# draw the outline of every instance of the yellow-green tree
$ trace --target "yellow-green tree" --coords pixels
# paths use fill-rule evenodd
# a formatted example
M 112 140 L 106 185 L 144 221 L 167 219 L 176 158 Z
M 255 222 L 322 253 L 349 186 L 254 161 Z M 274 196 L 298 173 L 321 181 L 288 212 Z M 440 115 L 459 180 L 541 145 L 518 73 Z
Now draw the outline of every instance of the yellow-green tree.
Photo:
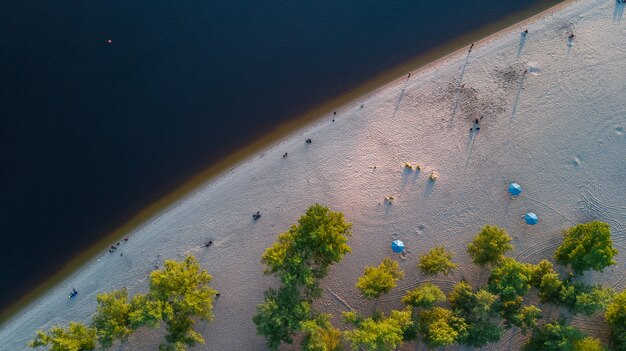
M 442 246 L 435 247 L 425 254 L 419 257 L 419 268 L 424 275 L 431 276 L 441 273 L 448 276 L 457 265 L 452 262 L 453 254 L 447 250 Z
M 355 325 L 356 329 L 344 331 L 345 338 L 350 343 L 353 350 L 357 350 L 361 348 L 368 351 L 390 351 L 395 350 L 403 343 L 403 334 L 413 323 L 410 310 L 406 310 L 400 311 L 394 310 L 386 317 L 382 313 L 375 317 L 363 318 L 357 315 L 353 312 L 344 312 L 344 318 L 347 323 Z
M 610 225 L 606 223 L 598 221 L 594 221 L 589 223 L 579 224 L 564 231 L 564 239 L 562 244 L 557 249 L 555 253 L 555 258 L 558 264 L 569 265 L 575 273 L 580 274 L 589 269 L 597 271 L 601 271 L 606 267 L 615 263 L 613 258 L 618 252 L 612 245 Z
M 139 302 L 144 299 L 144 295 L 139 295 L 130 300 L 126 288 L 108 293 L 103 293 L 96 296 L 98 306 L 92 321 L 92 325 L 96 330 L 97 339 L 101 347 L 106 349 L 112 346 L 115 341 L 125 342 L 134 331 L 140 326 L 149 323 L 144 323 L 144 309 L 145 305 Z
M 301 329 L 304 333 L 304 337 L 302 341 L 302 351 L 338 351 L 342 350 L 341 337 L 341 332 L 336 328 L 334 328 L 330 322 L 331 314 L 320 314 L 312 319 L 301 322 Z
M 381 295 L 390 291 L 397 285 L 397 281 L 403 278 L 404 274 L 399 265 L 398 262 L 389 258 L 385 258 L 378 267 L 368 266 L 365 268 L 364 273 L 358 280 L 355 286 L 359 289 L 364 297 L 368 299 L 372 299 L 380 297 Z
M 415 308 L 429 308 L 433 307 L 435 303 L 445 301 L 446 297 L 440 288 L 430 283 L 424 283 L 414 289 L 410 291 L 407 291 L 405 295 L 402 299 L 403 303 L 404 303 Z
M 150 287 L 149 298 L 151 302 L 150 306 L 157 309 L 154 313 L 161 313 L 161 318 L 166 324 L 167 333 L 165 337 L 167 344 L 160 346 L 164 350 L 183 350 L 198 343 L 204 343 L 203 337 L 193 329 L 195 323 L 194 318 L 211 322 L 213 318 L 213 304 L 217 291 L 208 285 L 212 279 L 211 275 L 201 268 L 194 257 L 189 256 L 182 262 L 171 260 L 166 260 L 163 269 L 150 272 Z
M 96 329 L 77 322 L 70 322 L 68 327 L 64 328 L 60 326 L 54 326 L 47 332 L 39 330 L 35 339 L 29 342 L 29 347 L 34 348 L 42 346 L 50 346 L 49 351 L 81 351 L 94 350 L 96 346 Z
M 611 304 L 607 308 L 605 314 L 605 318 L 611 330 L 611 340 L 614 351 L 626 351 L 626 290 L 623 290 L 615 296 L 615 298 Z
M 498 226 L 485 225 L 468 246 L 468 252 L 474 263 L 480 265 L 493 264 L 501 260 L 504 253 L 512 249 L 511 240 L 510 236 L 507 234 L 506 229 L 497 227 Z
M 433 307 L 433 308 L 420 311 L 418 314 L 418 329 L 422 336 L 425 343 L 431 348 L 445 346 L 453 344 L 464 338 L 467 332 L 467 325 L 463 318 L 457 316 L 451 311 L 447 309 L 439 307 Z

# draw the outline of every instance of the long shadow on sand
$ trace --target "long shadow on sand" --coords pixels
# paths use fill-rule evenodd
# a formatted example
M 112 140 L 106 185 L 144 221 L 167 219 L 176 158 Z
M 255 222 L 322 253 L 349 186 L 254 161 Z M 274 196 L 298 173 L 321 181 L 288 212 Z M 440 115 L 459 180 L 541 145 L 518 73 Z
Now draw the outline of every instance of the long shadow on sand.
M 469 133 L 468 140 L 466 145 L 467 155 L 466 166 L 469 164 L 473 151 L 475 140 L 476 137 L 479 132 L 480 131 L 473 128 L 472 128 Z
M 522 89 L 523 89 L 523 83 L 525 79 L 527 72 L 526 70 L 519 81 L 516 96 L 514 100 L 511 117 L 511 119 L 513 119 L 516 113 L 517 108 Z
M 394 108 L 394 111 L 392 115 L 392 119 L 394 119 L 399 109 L 400 104 L 405 94 L 405 92 L 408 82 L 409 78 L 407 78 L 404 83 L 404 85 L 402 89 L 398 99 Z
M 461 96 L 461 85 L 464 75 L 466 68 L 468 65 L 469 59 L 471 52 L 471 48 L 470 48 L 467 53 L 466 58 L 462 67 L 458 83 L 456 87 L 456 92 L 455 101 L 452 113 L 450 124 L 453 125 L 456 112 L 458 108 Z
M 518 60 L 520 56 L 526 41 L 527 34 L 523 33 L 521 33 L 520 36 L 520 40 L 517 53 L 517 58 Z
M 617 0 L 616 2 L 613 15 L 613 21 L 614 23 L 618 23 L 622 21 L 621 20 L 623 16 L 624 10 L 626 6 L 626 3 L 617 3 Z

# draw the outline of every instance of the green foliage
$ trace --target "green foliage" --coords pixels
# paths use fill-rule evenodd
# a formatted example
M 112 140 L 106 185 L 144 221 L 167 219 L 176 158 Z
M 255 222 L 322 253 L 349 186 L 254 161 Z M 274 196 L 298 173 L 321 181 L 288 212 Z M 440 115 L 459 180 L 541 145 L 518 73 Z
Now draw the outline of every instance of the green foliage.
M 334 328 L 330 322 L 331 314 L 319 314 L 316 318 L 301 322 L 301 329 L 305 334 L 302 343 L 302 350 L 307 351 L 339 351 L 343 349 L 341 343 L 341 333 L 338 329 Z
M 498 315 L 493 307 L 498 297 L 485 290 L 480 290 L 474 293 L 470 284 L 464 280 L 455 285 L 449 295 L 448 300 L 456 316 L 463 318 L 467 325 L 467 331 L 466 336 L 457 341 L 462 344 L 474 347 L 480 347 L 492 342 L 499 340 L 502 334 L 502 330 L 493 319 Z
M 541 284 L 543 277 L 547 274 L 556 274 L 552 263 L 544 259 L 537 264 L 532 267 L 531 280 L 530 284 L 534 287 L 539 288 Z
M 514 316 L 515 320 L 511 323 L 518 326 L 519 326 L 521 330 L 522 335 L 526 335 L 532 329 L 537 326 L 537 321 L 542 318 L 542 311 L 538 307 L 531 305 L 523 307 L 518 314 Z
M 598 221 L 588 222 L 590 223 L 579 224 L 564 231 L 564 239 L 562 245 L 558 247 L 555 253 L 555 258 L 558 264 L 571 265 L 572 269 L 575 273 L 580 274 L 586 270 L 591 269 L 597 271 L 601 271 L 606 267 L 615 263 L 613 258 L 618 252 L 612 245 L 610 226 L 606 223 Z
M 601 343 L 599 339 L 590 337 L 585 337 L 584 339 L 577 341 L 576 340 L 573 344 L 573 351 L 605 351 L 606 349 Z
M 512 249 L 514 247 L 510 244 L 511 239 L 504 228 L 500 228 L 496 226 L 485 225 L 470 244 L 468 244 L 468 252 L 474 263 L 479 265 L 492 264 L 500 261 L 504 253 Z
M 277 350 L 279 345 L 283 342 L 290 344 L 293 343 L 292 333 L 293 334 L 301 329 L 301 323 L 309 318 L 311 311 L 310 303 L 306 301 L 301 300 L 297 290 L 294 286 L 283 286 L 279 290 L 269 289 L 265 292 L 265 298 L 263 303 L 257 305 L 257 313 L 253 318 L 258 334 L 266 338 L 268 346 L 271 350 Z
M 165 260 L 164 269 L 151 272 L 150 277 L 150 292 L 148 297 L 151 301 L 150 306 L 156 308 L 167 326 L 166 342 L 173 345 L 163 347 L 184 348 L 184 345 L 192 346 L 198 343 L 204 343 L 202 336 L 193 330 L 194 321 L 192 317 L 209 321 L 213 319 L 212 306 L 217 291 L 208 286 L 212 278 L 210 274 L 201 268 L 193 256 L 189 256 L 182 262 L 171 260 Z
M 605 314 L 605 318 L 611 330 L 611 340 L 614 350 L 619 351 L 626 351 L 626 289 L 617 294 L 612 303 L 607 308 Z
M 523 351 L 568 351 L 575 350 L 575 344 L 583 340 L 585 335 L 578 329 L 572 326 L 566 325 L 562 320 L 547 324 L 546 324 L 541 327 L 535 328 L 532 335 L 527 344 L 523 346 Z
M 93 318 L 92 324 L 97 330 L 96 334 L 100 345 L 105 349 L 111 347 L 116 339 L 124 343 L 128 338 L 140 325 L 144 324 L 142 319 L 137 317 L 143 315 L 142 309 L 146 306 L 139 302 L 143 300 L 143 296 L 138 296 L 129 301 L 127 289 L 125 288 L 107 293 L 97 294 L 96 299 L 98 304 L 95 316 Z
M 519 296 L 524 296 L 530 288 L 532 270 L 532 266 L 526 263 L 519 262 L 512 258 L 507 258 L 501 259 L 501 262 L 492 271 L 488 281 L 488 287 L 489 291 L 498 295 L 504 300 L 511 300 Z
M 386 319 L 382 313 L 375 318 L 364 318 L 356 316 L 355 313 L 344 313 L 344 317 L 346 322 L 357 325 L 356 329 L 344 331 L 344 335 L 347 341 L 349 341 L 353 350 L 357 350 L 361 348 L 368 351 L 389 351 L 394 350 L 402 344 L 405 331 L 413 324 L 410 311 L 406 310 L 402 311 L 393 310 Z
M 591 315 L 606 308 L 612 301 L 615 293 L 613 289 L 603 287 L 599 285 L 590 285 L 578 282 L 566 283 L 561 290 L 561 304 L 575 314 L 581 313 L 585 315 Z
M 467 325 L 463 319 L 457 316 L 450 310 L 438 307 L 420 311 L 418 315 L 418 329 L 422 336 L 425 343 L 432 348 L 454 344 L 459 340 L 465 338 L 467 331 Z
M 541 281 L 538 287 L 539 291 L 538 295 L 541 302 L 546 303 L 550 303 L 560 305 L 561 301 L 561 291 L 563 288 L 563 283 L 560 279 L 557 273 L 546 273 L 541 279 Z
M 380 297 L 383 293 L 387 293 L 393 289 L 397 285 L 397 281 L 403 278 L 404 274 L 397 261 L 387 258 L 386 257 L 378 267 L 368 266 L 365 268 L 364 273 L 358 280 L 355 286 L 361 291 L 362 295 L 368 299 L 372 299 Z
M 352 251 L 346 242 L 351 234 L 351 224 L 344 221 L 343 213 L 329 211 L 327 207 L 316 204 L 310 207 L 303 216 L 299 218 L 297 225 L 292 225 L 288 231 L 279 235 L 277 242 L 271 247 L 266 249 L 261 260 L 267 267 L 265 274 L 278 274 L 284 284 L 298 284 L 314 288 L 317 280 L 325 276 L 330 265 L 340 261 L 346 253 Z
M 96 332 L 95 328 L 85 326 L 84 324 L 76 322 L 70 322 L 68 327 L 64 328 L 60 326 L 53 326 L 48 332 L 38 331 L 35 339 L 29 342 L 28 347 L 35 348 L 42 346 L 50 346 L 49 351 L 81 351 L 94 350 L 96 346 Z
M 427 276 L 432 276 L 441 273 L 445 275 L 449 275 L 456 266 L 452 261 L 453 254 L 445 249 L 443 246 L 437 246 L 429 251 L 424 255 L 419 257 L 419 267 L 422 273 Z
M 430 283 L 425 283 L 410 291 L 407 291 L 405 295 L 402 299 L 402 302 L 415 308 L 428 308 L 432 307 L 435 303 L 445 301 L 446 297 L 440 288 Z

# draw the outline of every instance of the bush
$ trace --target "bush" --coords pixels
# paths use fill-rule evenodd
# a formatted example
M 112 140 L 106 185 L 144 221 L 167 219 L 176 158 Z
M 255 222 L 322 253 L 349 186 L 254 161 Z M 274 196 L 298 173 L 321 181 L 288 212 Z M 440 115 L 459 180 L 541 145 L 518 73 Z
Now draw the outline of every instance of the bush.
M 53 326 L 48 332 L 38 331 L 35 339 L 29 342 L 29 347 L 34 348 L 51 345 L 49 351 L 81 351 L 94 350 L 96 346 L 95 342 L 96 338 L 96 332 L 95 328 L 88 327 L 81 323 L 74 322 L 70 322 L 68 327 L 64 328 L 60 326 Z
M 395 350 L 403 343 L 403 336 L 405 332 L 413 323 L 411 316 L 411 312 L 407 310 L 401 311 L 393 310 L 387 318 L 381 313 L 377 317 L 363 318 L 358 316 L 352 312 L 344 313 L 346 323 L 357 325 L 356 329 L 344 331 L 344 335 L 346 339 L 351 345 L 354 350 L 361 348 L 370 351 L 390 351 Z

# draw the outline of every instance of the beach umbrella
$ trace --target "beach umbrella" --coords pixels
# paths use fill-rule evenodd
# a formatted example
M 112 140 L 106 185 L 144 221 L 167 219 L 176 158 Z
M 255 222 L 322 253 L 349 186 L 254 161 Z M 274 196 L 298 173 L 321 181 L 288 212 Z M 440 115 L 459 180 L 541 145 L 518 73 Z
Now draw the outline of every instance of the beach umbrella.
M 404 247 L 405 247 L 403 242 L 399 240 L 395 240 L 391 243 L 391 247 L 393 251 L 397 253 L 401 253 L 404 251 Z
M 517 195 L 521 194 L 522 190 L 522 187 L 517 183 L 513 182 L 509 185 L 508 189 L 509 193 L 516 196 Z
M 528 212 L 530 213 L 526 213 L 526 214 L 524 217 L 525 222 L 530 225 L 534 225 L 538 223 L 538 218 L 536 214 L 532 212 Z

